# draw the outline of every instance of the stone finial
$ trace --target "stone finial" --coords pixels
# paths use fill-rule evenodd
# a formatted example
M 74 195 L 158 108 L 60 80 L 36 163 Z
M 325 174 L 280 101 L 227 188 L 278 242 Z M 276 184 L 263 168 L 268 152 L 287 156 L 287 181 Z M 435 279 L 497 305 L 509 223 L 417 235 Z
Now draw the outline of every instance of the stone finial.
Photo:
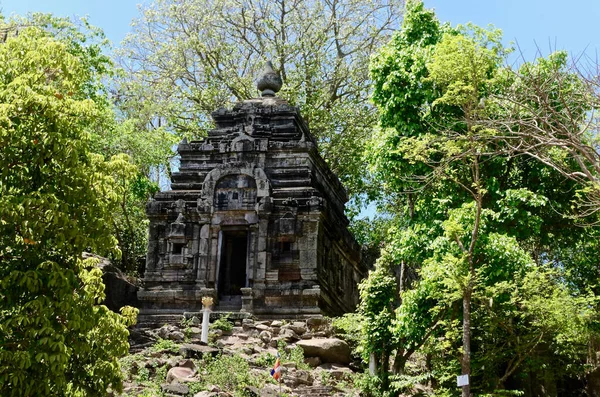
M 271 61 L 268 61 L 265 66 L 265 67 L 261 76 L 257 82 L 257 87 L 263 97 L 272 97 L 281 89 L 282 85 L 282 80 L 278 72 L 274 71 Z

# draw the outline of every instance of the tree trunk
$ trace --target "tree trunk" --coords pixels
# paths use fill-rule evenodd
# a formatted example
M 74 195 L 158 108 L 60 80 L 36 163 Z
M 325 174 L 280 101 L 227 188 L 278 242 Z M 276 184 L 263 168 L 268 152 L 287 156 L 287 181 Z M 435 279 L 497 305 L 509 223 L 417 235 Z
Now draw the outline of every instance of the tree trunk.
M 405 355 L 405 353 L 404 349 L 398 349 L 398 350 L 395 357 L 392 370 L 393 371 L 392 373 L 396 375 L 400 375 L 404 374 L 404 371 L 408 356 Z

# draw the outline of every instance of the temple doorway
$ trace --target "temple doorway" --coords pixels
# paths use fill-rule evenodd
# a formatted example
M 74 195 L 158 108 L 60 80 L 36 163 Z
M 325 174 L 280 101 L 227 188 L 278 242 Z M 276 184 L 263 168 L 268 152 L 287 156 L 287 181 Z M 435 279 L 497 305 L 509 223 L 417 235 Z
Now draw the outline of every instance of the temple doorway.
M 247 287 L 247 276 L 246 272 L 247 260 L 248 234 L 246 230 L 229 230 L 222 232 L 221 253 L 219 269 L 218 286 L 218 295 L 220 300 L 227 300 L 227 297 L 237 296 L 241 296 L 241 288 Z

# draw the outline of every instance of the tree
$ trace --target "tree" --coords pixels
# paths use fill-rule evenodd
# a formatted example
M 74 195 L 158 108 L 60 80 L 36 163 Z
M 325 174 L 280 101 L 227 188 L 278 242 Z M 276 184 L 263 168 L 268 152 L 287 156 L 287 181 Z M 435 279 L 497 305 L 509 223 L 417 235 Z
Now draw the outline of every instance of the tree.
M 360 192 L 363 183 L 362 148 L 376 120 L 374 109 L 369 103 L 370 83 L 368 64 L 370 55 L 389 38 L 391 31 L 397 27 L 401 14 L 401 0 L 330 0 L 322 1 L 276 0 L 188 0 L 182 1 L 158 0 L 143 9 L 141 19 L 135 22 L 133 33 L 125 39 L 121 53 L 121 65 L 127 73 L 118 90 L 119 104 L 125 113 L 151 128 L 166 126 L 177 134 L 192 137 L 203 136 L 211 125 L 210 112 L 235 100 L 244 100 L 257 95 L 253 82 L 267 60 L 272 59 L 285 84 L 280 95 L 303 109 L 303 114 L 320 144 L 320 152 L 351 193 Z
M 106 103 L 96 88 L 103 71 L 101 62 L 94 65 L 87 62 L 99 57 L 85 57 L 95 49 L 81 46 L 75 41 L 63 39 L 33 23 L 26 26 L 8 25 L 6 39 L 0 46 L 0 210 L 0 389 L 1 395 L 105 395 L 108 388 L 121 390 L 122 376 L 117 359 L 128 352 L 128 326 L 135 317 L 135 309 L 128 308 L 120 316 L 99 304 L 105 296 L 100 272 L 91 260 L 82 261 L 81 254 L 85 249 L 98 252 L 114 250 L 116 242 L 109 228 L 119 187 L 114 185 L 111 174 L 123 166 L 119 159 L 109 162 L 89 151 L 91 134 L 107 114 L 104 107 Z
M 597 112 L 600 105 L 599 81 L 597 76 L 576 64 L 569 67 L 566 52 L 556 52 L 545 58 L 540 58 L 533 62 L 525 62 L 516 70 L 507 70 L 510 85 L 490 98 L 498 112 L 502 114 L 501 118 L 482 117 L 478 122 L 494 130 L 494 134 L 489 138 L 514 152 L 530 156 L 561 173 L 565 177 L 577 182 L 581 185 L 581 194 L 573 211 L 568 214 L 588 220 L 600 210 L 600 153 Z
M 107 158 L 124 153 L 128 155 L 131 163 L 137 167 L 137 172 L 133 173 L 132 168 L 127 166 L 128 172 L 118 172 L 113 175 L 115 182 L 123 187 L 119 200 L 119 206 L 114 209 L 114 217 L 111 228 L 118 241 L 119 254 L 108 252 L 100 253 L 108 256 L 115 265 L 130 274 L 135 274 L 140 264 L 144 259 L 147 246 L 147 220 L 145 214 L 145 203 L 158 188 L 158 183 L 152 182 L 155 175 L 161 175 L 157 171 L 173 157 L 172 146 L 178 138 L 161 127 L 150 131 L 140 126 L 137 120 L 127 118 L 115 109 L 105 85 L 107 78 L 116 76 L 112 60 L 104 54 L 108 48 L 108 42 L 101 30 L 89 24 L 85 18 L 76 23 L 67 18 L 60 18 L 47 14 L 35 13 L 24 17 L 16 17 L 3 29 L 9 34 L 16 34 L 18 30 L 28 26 L 37 26 L 65 45 L 68 52 L 79 59 L 83 66 L 82 71 L 86 74 L 84 91 L 87 96 L 98 104 L 100 114 L 93 125 L 89 125 L 90 141 L 89 150 L 95 153 L 101 153 Z
M 506 50 L 500 45 L 500 31 L 472 26 L 453 28 L 439 23 L 431 11 L 425 10 L 421 1 L 409 1 L 402 28 L 373 60 L 374 100 L 381 113 L 381 127 L 370 143 L 369 156 L 373 178 L 382 186 L 382 200 L 397 224 L 388 239 L 386 267 L 413 268 L 420 276 L 401 293 L 393 327 L 397 364 L 393 369 L 401 373 L 408 354 L 418 348 L 430 358 L 430 367 L 439 388 L 446 387 L 456 373 L 448 361 L 459 355 L 463 374 L 471 374 L 471 383 L 480 394 L 507 386 L 506 381 L 520 371 L 540 371 L 531 363 L 544 354 L 535 350 L 539 345 L 551 345 L 562 339 L 572 341 L 569 347 L 581 361 L 587 356 L 580 341 L 531 326 L 552 313 L 552 297 L 540 298 L 540 315 L 519 304 L 527 293 L 535 294 L 534 283 L 524 285 L 521 280 L 548 279 L 552 290 L 583 312 L 595 304 L 595 297 L 586 295 L 598 276 L 581 283 L 582 288 L 572 288 L 570 273 L 562 265 L 572 266 L 570 255 L 563 249 L 573 243 L 584 241 L 593 234 L 552 213 L 553 209 L 568 207 L 574 198 L 574 183 L 565 183 L 560 174 L 545 165 L 519 155 L 512 147 L 494 139 L 497 133 L 479 120 L 502 119 L 503 113 L 491 98 L 511 87 L 510 72 L 503 67 Z M 487 354 L 490 342 L 508 341 L 516 358 L 512 362 L 505 356 Z M 482 325 L 494 318 L 501 318 L 518 326 L 507 335 L 492 327 L 482 330 Z M 586 329 L 581 334 L 589 342 L 597 312 L 593 310 L 582 325 L 572 318 L 571 328 Z M 496 317 L 482 296 L 491 297 L 512 310 Z M 520 292 L 509 299 L 505 292 L 513 290 Z M 526 312 L 530 320 L 517 316 L 519 310 Z M 556 359 L 557 373 L 566 373 Z M 461 322 L 463 327 L 460 336 L 455 329 Z M 576 369 L 580 375 L 585 372 L 582 364 Z M 557 332 L 568 332 L 568 328 L 557 327 Z M 469 387 L 464 387 L 462 395 L 469 395 Z M 477 320 L 477 328 L 470 326 L 473 319 Z M 494 287 L 506 287 L 501 294 Z M 560 276 L 547 276 L 556 270 Z M 403 383 L 393 380 L 392 386 Z M 557 349 L 553 360 L 560 356 Z
M 147 129 L 140 128 L 135 120 L 123 119 L 109 114 L 102 130 L 92 135 L 90 151 L 101 153 L 108 157 L 117 156 L 121 154 L 127 154 L 127 159 L 121 158 L 122 167 L 117 169 L 112 175 L 115 181 L 120 187 L 118 201 L 118 207 L 113 211 L 112 230 L 117 239 L 119 251 L 117 256 L 113 253 L 106 253 L 113 263 L 127 274 L 137 276 L 138 272 L 145 260 L 148 236 L 147 232 L 148 222 L 145 211 L 146 203 L 159 188 L 158 182 L 153 181 L 154 177 L 160 174 L 160 170 L 172 155 L 171 145 L 175 142 L 176 137 L 163 129 L 154 130 L 151 134 Z

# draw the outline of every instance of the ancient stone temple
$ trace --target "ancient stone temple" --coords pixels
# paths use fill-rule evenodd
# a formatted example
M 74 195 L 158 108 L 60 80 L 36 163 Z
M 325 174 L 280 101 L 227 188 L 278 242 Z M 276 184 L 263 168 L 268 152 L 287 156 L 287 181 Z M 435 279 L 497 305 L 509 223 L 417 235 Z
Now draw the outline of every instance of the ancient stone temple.
M 360 263 L 358 246 L 347 229 L 348 222 L 344 214 L 344 205 L 348 198 L 342 185 L 318 153 L 316 142 L 297 109 L 275 94 L 282 85 L 271 68 L 258 82 L 262 97 L 237 103 L 232 110 L 220 109 L 212 114 L 216 127 L 201 141 L 182 141 L 177 148 L 180 158 L 180 169 L 172 175 L 171 190 L 157 193 L 147 206 L 149 221 L 149 244 L 142 290 L 137 293 L 143 308 L 182 311 L 200 310 L 202 296 L 213 296 L 217 303 L 216 310 L 241 310 L 260 315 L 281 315 L 336 314 L 353 310 L 358 300 L 357 284 L 367 273 Z

